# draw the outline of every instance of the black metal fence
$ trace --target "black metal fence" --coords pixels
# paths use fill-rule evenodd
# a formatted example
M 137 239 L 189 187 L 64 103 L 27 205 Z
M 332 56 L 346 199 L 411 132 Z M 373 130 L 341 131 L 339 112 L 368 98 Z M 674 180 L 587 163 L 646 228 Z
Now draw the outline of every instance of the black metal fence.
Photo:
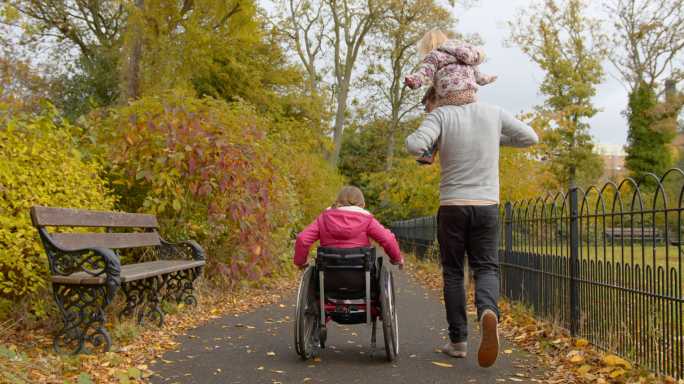
M 395 222 L 390 226 L 392 231 L 398 239 L 402 252 L 412 253 L 422 259 L 427 258 L 436 259 L 438 250 L 437 237 L 437 221 L 436 216 L 430 216 Z
M 660 178 L 650 174 L 641 184 L 629 178 L 618 184 L 610 182 L 601 187 L 579 188 L 520 202 L 506 203 L 502 206 L 500 251 L 502 294 L 508 298 L 525 303 L 540 317 L 567 328 L 574 336 L 586 338 L 596 346 L 618 354 L 658 373 L 684 379 L 684 293 L 683 289 L 684 203 L 684 172 L 675 168 Z M 425 254 L 433 252 L 436 241 L 436 218 L 430 217 L 397 222 L 391 227 L 405 250 Z

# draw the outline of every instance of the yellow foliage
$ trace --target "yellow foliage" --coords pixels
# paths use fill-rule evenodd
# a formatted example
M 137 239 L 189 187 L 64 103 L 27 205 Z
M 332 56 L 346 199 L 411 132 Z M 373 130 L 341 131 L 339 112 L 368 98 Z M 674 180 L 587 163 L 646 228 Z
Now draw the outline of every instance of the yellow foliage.
M 570 355 L 569 361 L 574 364 L 579 364 L 583 362 L 584 362 L 584 358 L 580 353 L 576 353 L 571 356 Z
M 14 299 L 37 293 L 46 286 L 48 276 L 47 261 L 36 231 L 32 226 L 29 213 L 30 207 L 34 205 L 59 206 L 79 208 L 111 209 L 114 201 L 100 176 L 101 168 L 98 164 L 82 159 L 66 126 L 57 125 L 55 111 L 49 110 L 39 117 L 16 116 L 4 127 L 0 127 L 0 291 L 3 297 Z
M 378 219 L 383 222 L 388 223 L 394 220 L 432 215 L 436 213 L 439 203 L 440 168 L 438 164 L 419 166 L 413 158 L 407 158 L 395 159 L 395 166 L 389 172 L 379 172 L 366 175 L 365 179 L 367 186 L 367 195 L 377 196 L 378 201 L 371 201 L 371 209 Z
M 611 367 L 616 366 L 620 366 L 628 370 L 632 369 L 632 365 L 628 362 L 622 358 L 619 357 L 615 355 L 607 355 L 602 358 L 602 363 L 607 366 Z

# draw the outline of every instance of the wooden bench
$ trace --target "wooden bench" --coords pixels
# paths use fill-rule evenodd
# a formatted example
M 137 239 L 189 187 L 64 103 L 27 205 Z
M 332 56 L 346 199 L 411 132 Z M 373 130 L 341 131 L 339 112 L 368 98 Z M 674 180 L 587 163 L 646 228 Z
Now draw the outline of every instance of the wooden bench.
M 606 228 L 605 233 L 608 239 L 617 242 L 624 240 L 641 241 L 652 241 L 659 242 L 663 240 L 660 232 L 652 227 L 644 227 L 643 229 L 640 227 L 628 227 L 622 228 L 618 227 L 616 228 Z
M 54 339 L 54 349 L 58 352 L 80 353 L 84 352 L 107 351 L 111 345 L 111 339 L 106 329 L 105 309 L 112 301 L 119 287 L 124 292 L 126 303 L 119 316 L 137 314 L 137 322 L 142 323 L 146 318 L 162 327 L 165 317 L 160 306 L 161 300 L 196 305 L 193 283 L 201 274 L 205 261 L 204 250 L 194 241 L 170 243 L 161 238 L 158 232 L 159 225 L 154 215 L 44 207 L 36 206 L 31 209 L 32 222 L 38 231 L 49 261 L 54 298 L 63 317 L 63 326 Z M 98 231 L 88 232 L 63 232 L 63 228 L 103 228 Z M 139 262 L 122 265 L 121 260 L 122 256 L 133 258 Z M 49 232 L 47 228 L 61 228 L 62 232 Z

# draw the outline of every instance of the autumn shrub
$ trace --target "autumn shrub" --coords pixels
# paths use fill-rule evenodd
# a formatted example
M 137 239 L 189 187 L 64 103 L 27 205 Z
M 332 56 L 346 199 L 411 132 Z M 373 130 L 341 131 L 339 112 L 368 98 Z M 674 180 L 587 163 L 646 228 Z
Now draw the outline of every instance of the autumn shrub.
M 200 98 L 176 92 L 144 98 L 128 106 L 91 116 L 89 123 L 91 133 L 109 167 L 108 174 L 116 191 L 122 196 L 120 206 L 122 210 L 154 213 L 158 216 L 163 234 L 171 239 L 193 238 L 198 240 L 207 252 L 209 265 L 206 273 L 219 281 L 237 282 L 244 278 L 257 279 L 273 271 L 278 259 L 285 255 L 294 226 L 302 220 L 304 200 L 300 203 L 296 185 L 307 167 L 316 166 L 303 154 L 292 154 L 290 149 L 282 148 L 272 135 L 273 122 L 257 115 L 251 107 L 243 103 L 229 103 L 211 98 Z
M 321 155 L 321 146 L 320 135 L 302 126 L 301 122 L 292 120 L 274 124 L 273 131 L 270 136 L 278 146 L 277 155 L 279 159 L 279 167 L 288 178 L 295 190 L 297 207 L 301 214 L 298 222 L 293 222 L 293 230 L 298 231 L 311 222 L 323 210 L 331 205 L 340 189 L 347 181 L 344 176 Z
M 394 167 L 389 171 L 376 172 L 365 175 L 364 180 L 365 188 L 364 193 L 372 199 L 369 204 L 371 210 L 379 220 L 389 225 L 391 221 L 431 215 L 435 214 L 439 206 L 439 191 L 440 169 L 438 164 L 419 166 L 413 158 L 405 157 L 395 159 Z
M 47 285 L 49 277 L 47 259 L 40 243 L 36 229 L 32 226 L 29 211 L 31 206 L 36 205 L 99 209 L 111 209 L 115 201 L 100 174 L 103 169 L 97 163 L 83 159 L 73 138 L 72 127 L 58 119 L 55 110 L 49 106 L 40 115 L 14 115 L 5 126 L 0 126 L 0 293 L 0 319 L 9 310 L 9 306 L 21 300 L 40 313 L 42 300 L 37 297 Z

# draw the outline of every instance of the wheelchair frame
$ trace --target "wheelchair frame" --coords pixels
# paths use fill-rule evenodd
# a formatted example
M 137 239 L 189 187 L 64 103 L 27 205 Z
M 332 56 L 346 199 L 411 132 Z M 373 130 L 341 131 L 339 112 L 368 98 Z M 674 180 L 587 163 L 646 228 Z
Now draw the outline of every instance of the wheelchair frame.
M 327 322 L 331 320 L 345 324 L 356 324 L 365 323 L 371 326 L 371 347 L 374 351 L 376 344 L 376 325 L 379 318 L 382 322 L 386 356 L 388 361 L 395 361 L 399 353 L 398 328 L 393 276 L 389 266 L 384 263 L 382 258 L 376 258 L 375 248 L 336 249 L 320 247 L 317 251 L 316 265 L 307 267 L 302 276 L 297 295 L 297 302 L 295 314 L 295 349 L 302 359 L 308 359 L 315 356 L 324 348 L 327 337 Z M 326 275 L 328 271 L 362 272 L 365 297 L 351 300 L 327 298 L 325 288 Z M 373 298 L 373 287 L 376 283 L 377 294 Z M 359 316 L 361 312 L 365 312 L 363 317 Z

